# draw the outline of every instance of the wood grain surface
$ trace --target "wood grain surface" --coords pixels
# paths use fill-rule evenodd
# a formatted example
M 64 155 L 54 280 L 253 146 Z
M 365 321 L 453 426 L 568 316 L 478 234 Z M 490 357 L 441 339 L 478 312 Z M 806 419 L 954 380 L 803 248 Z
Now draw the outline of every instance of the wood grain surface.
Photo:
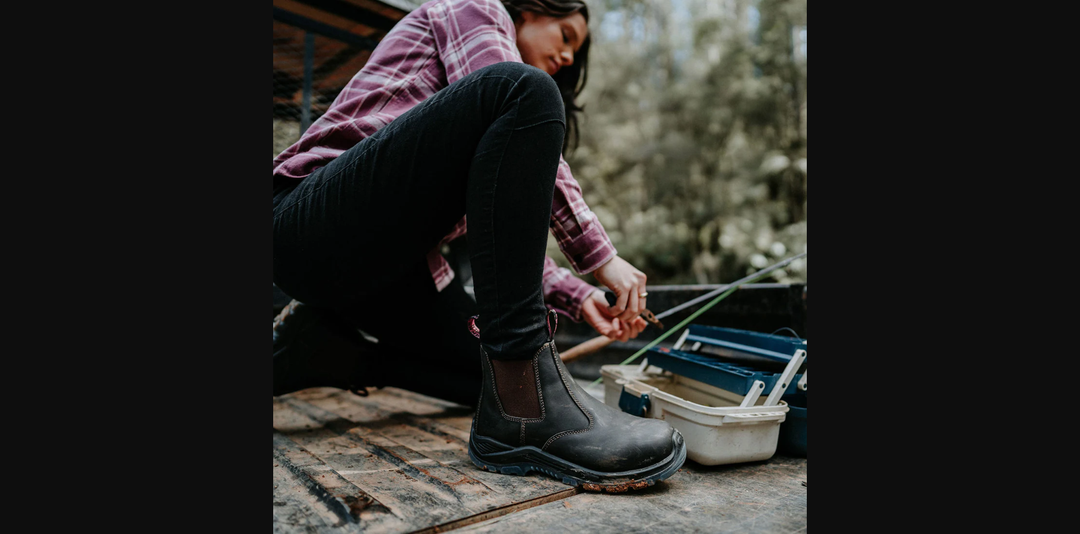
M 477 469 L 468 457 L 467 448 L 472 409 L 392 388 L 375 390 L 366 398 L 332 388 L 317 388 L 274 398 L 274 527 L 276 532 L 388 532 L 441 531 L 510 513 L 576 494 L 577 490 L 547 477 L 502 475 Z
M 705 467 L 689 461 L 671 478 L 650 488 L 624 494 L 581 493 L 566 499 L 463 527 L 456 532 L 485 533 L 508 532 L 587 532 L 591 534 L 616 533 L 782 533 L 805 532 L 807 526 L 806 459 L 776 456 L 766 461 L 724 466 Z
M 473 410 L 460 405 L 393 388 L 373 390 L 367 398 L 333 388 L 316 388 L 274 398 L 274 531 L 284 533 L 368 532 L 372 533 L 437 532 L 588 532 L 592 534 L 639 532 L 707 532 L 712 533 L 805 532 L 807 519 L 806 485 L 807 459 L 778 455 L 760 462 L 708 467 L 688 461 L 673 477 L 652 487 L 623 494 L 585 493 L 542 475 L 514 476 L 481 471 L 468 459 L 467 446 Z

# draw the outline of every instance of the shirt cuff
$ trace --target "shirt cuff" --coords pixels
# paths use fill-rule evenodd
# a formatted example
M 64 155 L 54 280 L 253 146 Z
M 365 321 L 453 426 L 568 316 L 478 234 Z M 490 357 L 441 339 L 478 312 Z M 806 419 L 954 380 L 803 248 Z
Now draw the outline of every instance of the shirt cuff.
M 594 291 L 600 289 L 572 276 L 567 277 L 552 285 L 547 300 L 550 308 L 564 315 L 574 322 L 582 322 L 581 310 L 583 301 Z
M 576 273 L 582 275 L 590 273 L 606 263 L 617 255 L 617 251 L 608 238 L 606 233 L 599 224 L 590 226 L 588 232 L 575 240 L 564 245 L 562 251 Z

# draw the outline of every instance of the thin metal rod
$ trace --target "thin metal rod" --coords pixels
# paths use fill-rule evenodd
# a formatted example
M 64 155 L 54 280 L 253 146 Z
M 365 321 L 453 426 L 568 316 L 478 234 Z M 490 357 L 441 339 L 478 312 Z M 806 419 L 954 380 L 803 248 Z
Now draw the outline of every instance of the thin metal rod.
M 791 257 L 732 283 L 720 287 L 704 295 L 695 298 L 682 304 L 656 315 L 657 320 L 663 318 L 689 307 L 714 297 L 730 288 L 741 284 L 783 267 L 789 264 L 795 260 L 806 256 L 806 252 Z

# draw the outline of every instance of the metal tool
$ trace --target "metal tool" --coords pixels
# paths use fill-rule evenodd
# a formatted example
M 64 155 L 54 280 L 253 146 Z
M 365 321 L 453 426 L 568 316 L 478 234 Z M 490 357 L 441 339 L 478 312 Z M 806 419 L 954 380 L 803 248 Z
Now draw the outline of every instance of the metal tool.
M 653 313 L 649 309 L 644 309 L 639 315 L 662 330 L 664 329 L 663 325 Z M 615 293 L 608 289 L 604 289 L 603 291 L 609 306 L 615 306 L 617 299 Z

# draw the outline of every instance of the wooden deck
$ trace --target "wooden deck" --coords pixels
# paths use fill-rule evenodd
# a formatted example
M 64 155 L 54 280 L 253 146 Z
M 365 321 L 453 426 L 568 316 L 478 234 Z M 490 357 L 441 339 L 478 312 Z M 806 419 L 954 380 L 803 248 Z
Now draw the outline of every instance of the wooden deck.
M 274 398 L 274 532 L 352 532 L 391 533 L 460 531 L 489 532 L 497 531 L 618 533 L 639 531 L 684 532 L 794 532 L 806 530 L 806 459 L 777 455 L 767 461 L 712 467 L 700 466 L 689 460 L 673 477 L 647 489 L 617 495 L 585 492 L 540 475 L 510 476 L 480 470 L 468 459 L 467 446 L 473 409 L 395 388 L 373 390 L 367 398 L 333 388 L 316 388 Z

